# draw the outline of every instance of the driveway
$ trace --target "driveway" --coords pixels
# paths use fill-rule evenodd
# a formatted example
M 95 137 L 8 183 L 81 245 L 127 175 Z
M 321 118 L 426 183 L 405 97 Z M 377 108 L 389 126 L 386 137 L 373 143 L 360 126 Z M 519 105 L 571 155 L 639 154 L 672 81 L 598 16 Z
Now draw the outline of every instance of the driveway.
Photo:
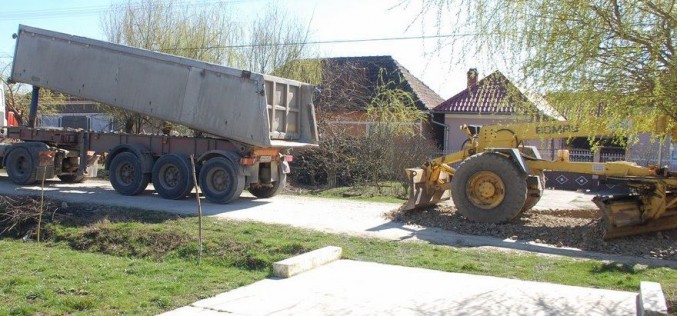
M 365 202 L 349 200 L 314 198 L 305 196 L 281 195 L 267 199 L 257 199 L 245 192 L 240 199 L 230 204 L 223 205 L 210 203 L 202 199 L 202 207 L 204 215 L 233 220 L 244 220 L 287 225 L 333 233 L 344 233 L 349 235 L 408 241 L 421 241 L 454 246 L 485 247 L 497 247 L 573 257 L 613 261 L 633 264 L 638 263 L 653 266 L 665 266 L 677 268 L 677 262 L 673 261 L 613 255 L 582 251 L 578 249 L 563 248 L 523 241 L 505 240 L 489 237 L 465 235 L 441 229 L 409 225 L 387 219 L 384 214 L 398 208 L 400 204 Z M 150 185 L 145 192 L 137 196 L 125 196 L 117 194 L 107 181 L 93 179 L 81 184 L 66 184 L 56 180 L 46 181 L 44 196 L 69 202 L 90 203 L 172 212 L 182 214 L 197 214 L 197 206 L 194 199 L 177 200 L 166 200 L 159 197 Z M 547 190 L 536 208 L 547 209 L 568 208 L 595 208 L 590 195 L 574 192 Z M 12 183 L 3 172 L 0 176 L 0 195 L 39 195 L 41 190 L 40 185 L 26 186 L 19 186 Z

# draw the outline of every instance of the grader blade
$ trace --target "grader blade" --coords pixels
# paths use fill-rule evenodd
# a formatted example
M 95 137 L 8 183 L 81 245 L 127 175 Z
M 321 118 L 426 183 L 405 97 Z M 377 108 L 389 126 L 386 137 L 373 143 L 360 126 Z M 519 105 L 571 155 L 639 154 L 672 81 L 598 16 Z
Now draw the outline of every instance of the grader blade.
M 593 202 L 600 208 L 603 217 L 607 224 L 606 232 L 603 238 L 609 239 L 622 237 L 677 228 L 677 211 L 667 212 L 657 219 L 642 219 L 641 202 L 639 198 L 635 196 L 603 197 L 598 196 L 593 198 Z
M 429 173 L 426 169 L 418 168 L 410 168 L 405 170 L 409 180 L 408 200 L 400 208 L 401 211 L 406 211 L 421 208 L 439 203 L 441 201 L 450 199 L 449 181 L 450 180 L 448 175 L 443 172 L 432 180 Z

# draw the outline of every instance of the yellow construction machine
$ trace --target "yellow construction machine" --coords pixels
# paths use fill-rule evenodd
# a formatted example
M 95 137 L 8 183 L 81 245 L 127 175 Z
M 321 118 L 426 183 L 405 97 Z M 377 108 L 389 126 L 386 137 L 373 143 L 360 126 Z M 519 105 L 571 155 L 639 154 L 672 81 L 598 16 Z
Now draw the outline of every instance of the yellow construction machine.
M 563 138 L 599 136 L 608 132 L 596 133 L 592 126 L 585 126 L 563 121 L 538 123 L 520 123 L 509 125 L 485 126 L 461 126 L 468 137 L 461 150 L 426 162 L 420 167 L 405 170 L 410 179 L 409 199 L 400 209 L 405 211 L 432 205 L 451 197 L 459 212 L 471 221 L 498 223 L 509 221 L 522 212 L 531 209 L 541 198 L 544 188 L 543 171 L 561 171 L 603 176 L 610 182 L 623 183 L 631 189 L 631 194 L 616 196 L 597 196 L 592 200 L 601 210 L 607 225 L 605 239 L 668 229 L 677 228 L 677 172 L 671 172 L 665 168 L 640 166 L 634 163 L 623 161 L 601 163 L 593 162 L 570 162 L 566 149 L 558 151 L 556 160 L 544 160 L 534 146 L 524 146 L 524 141 Z M 673 139 L 677 139 L 677 127 L 671 133 Z M 456 168 L 450 166 L 458 161 L 462 163 Z

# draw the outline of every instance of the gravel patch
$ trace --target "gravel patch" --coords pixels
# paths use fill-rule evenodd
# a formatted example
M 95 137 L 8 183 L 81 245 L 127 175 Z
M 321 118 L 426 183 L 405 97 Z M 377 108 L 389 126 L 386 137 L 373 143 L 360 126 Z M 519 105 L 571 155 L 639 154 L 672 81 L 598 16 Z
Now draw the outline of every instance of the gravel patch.
M 518 240 L 604 253 L 649 258 L 655 258 L 671 260 L 677 260 L 677 229 L 624 237 L 608 240 L 603 240 L 605 225 L 596 209 L 584 210 L 531 210 L 521 214 L 510 222 L 502 224 L 476 223 L 468 220 L 456 211 L 455 207 L 451 206 L 436 205 L 431 207 L 403 212 L 398 210 L 387 214 L 388 218 L 409 224 L 413 224 L 428 227 L 434 227 L 470 235 L 489 236 L 505 239 Z

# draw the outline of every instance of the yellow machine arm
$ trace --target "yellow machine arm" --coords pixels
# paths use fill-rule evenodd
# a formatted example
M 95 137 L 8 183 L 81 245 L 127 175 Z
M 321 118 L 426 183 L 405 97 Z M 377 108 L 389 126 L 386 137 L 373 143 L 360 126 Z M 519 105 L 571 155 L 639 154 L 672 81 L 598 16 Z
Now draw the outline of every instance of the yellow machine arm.
M 532 208 L 540 200 L 544 187 L 543 171 L 563 171 L 605 176 L 609 179 L 625 184 L 636 192 L 632 195 L 617 197 L 598 197 L 593 200 L 600 207 L 608 224 L 606 237 L 609 238 L 677 227 L 677 174 L 659 169 L 642 167 L 630 162 L 617 162 L 597 163 L 568 161 L 568 155 L 559 155 L 556 161 L 543 160 L 535 147 L 522 145 L 527 140 L 598 136 L 611 135 L 607 128 L 596 126 L 583 126 L 564 121 L 542 123 L 530 123 L 481 127 L 461 126 L 469 137 L 462 150 L 430 160 L 418 168 L 405 169 L 410 180 L 409 199 L 400 209 L 409 210 L 424 207 L 451 198 L 459 211 L 470 220 L 496 223 L 510 220 L 522 212 Z M 449 165 L 458 162 L 463 162 L 456 170 Z M 677 137 L 677 128 L 671 132 Z

